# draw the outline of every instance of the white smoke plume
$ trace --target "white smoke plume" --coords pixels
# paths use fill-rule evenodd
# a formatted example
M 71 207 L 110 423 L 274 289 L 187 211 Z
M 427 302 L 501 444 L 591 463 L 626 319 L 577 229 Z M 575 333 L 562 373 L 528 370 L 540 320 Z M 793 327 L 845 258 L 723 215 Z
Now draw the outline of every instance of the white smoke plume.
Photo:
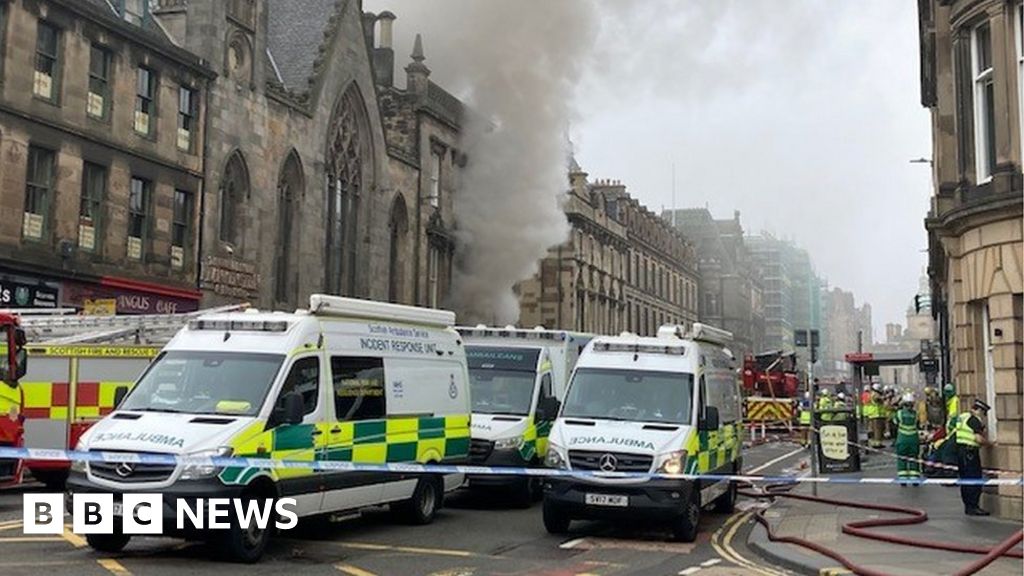
M 509 323 L 517 321 L 520 309 L 512 287 L 535 273 L 548 248 L 566 240 L 569 228 L 559 202 L 568 187 L 568 128 L 573 115 L 574 92 L 593 46 L 597 26 L 590 0 L 452 0 L 414 3 L 384 0 L 367 4 L 366 9 L 390 9 L 397 14 L 396 34 L 407 38 L 422 31 L 428 67 L 444 70 L 433 78 L 465 101 L 470 111 L 464 126 L 462 147 L 468 158 L 454 199 L 458 243 L 454 276 L 454 300 L 450 305 L 460 313 L 460 322 Z

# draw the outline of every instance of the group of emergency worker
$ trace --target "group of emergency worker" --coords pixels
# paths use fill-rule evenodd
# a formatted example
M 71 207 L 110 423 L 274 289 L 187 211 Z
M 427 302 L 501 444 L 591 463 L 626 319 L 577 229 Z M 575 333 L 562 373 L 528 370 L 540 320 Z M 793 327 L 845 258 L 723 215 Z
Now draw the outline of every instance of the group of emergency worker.
M 897 456 L 897 478 L 913 485 L 921 476 L 922 446 L 926 447 L 930 457 L 937 465 L 956 466 L 960 479 L 979 480 L 983 478 L 980 456 L 980 447 L 993 444 L 988 437 L 985 423 L 991 406 L 980 400 L 974 400 L 968 411 L 961 412 L 954 384 L 946 384 L 940 391 L 933 387 L 927 387 L 920 396 L 908 389 L 899 392 L 892 386 L 875 383 L 863 388 L 858 402 L 852 402 L 843 391 L 835 393 L 821 386 L 812 411 L 809 392 L 800 402 L 799 419 L 803 432 L 801 438 L 804 445 L 808 444 L 813 412 L 817 413 L 822 424 L 842 422 L 853 416 L 868 430 L 868 447 L 881 450 L 890 441 Z M 981 485 L 960 485 L 966 515 L 985 516 L 990 514 L 979 506 L 982 489 Z

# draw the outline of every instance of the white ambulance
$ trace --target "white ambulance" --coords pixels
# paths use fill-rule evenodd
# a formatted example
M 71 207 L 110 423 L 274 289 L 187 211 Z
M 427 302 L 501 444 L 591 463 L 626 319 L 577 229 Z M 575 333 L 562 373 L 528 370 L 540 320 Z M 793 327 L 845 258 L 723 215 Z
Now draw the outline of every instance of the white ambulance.
M 547 452 L 547 438 L 565 391 L 572 370 L 581 352 L 592 337 L 585 334 L 557 330 L 502 328 L 457 328 L 465 340 L 473 407 L 470 455 L 472 463 L 486 466 L 530 467 L 542 465 Z M 469 476 L 470 488 L 501 487 L 511 489 L 513 503 L 526 508 L 540 493 L 540 481 L 520 476 Z
M 548 532 L 559 534 L 567 532 L 573 519 L 659 518 L 670 522 L 676 539 L 692 542 L 696 538 L 701 509 L 713 503 L 718 511 L 731 511 L 736 497 L 736 485 L 726 481 L 614 477 L 619 472 L 678 474 L 733 474 L 741 472 L 741 401 L 734 357 L 727 347 L 732 338 L 730 333 L 697 323 L 688 334 L 674 326 L 663 326 L 655 339 L 626 334 L 616 337 L 598 337 L 588 345 L 576 366 L 563 406 L 549 437 L 547 465 L 554 468 L 609 473 L 585 477 L 544 479 L 543 521 Z
M 469 451 L 470 396 L 464 349 L 449 312 L 314 294 L 308 311 L 265 313 L 253 311 L 205 316 L 191 322 L 168 344 L 113 413 L 96 423 L 81 439 L 78 450 L 188 455 L 194 457 L 231 456 L 309 461 L 328 460 L 362 463 L 467 463 Z M 298 517 L 349 511 L 389 503 L 412 523 L 430 523 L 445 494 L 463 484 L 463 475 L 425 476 L 391 473 L 315 471 L 311 468 L 216 467 L 212 466 L 75 462 L 68 483 L 71 492 L 141 492 L 165 494 L 164 528 L 175 526 L 175 498 L 295 499 Z M 267 544 L 268 530 L 243 529 L 233 521 L 232 528 L 200 535 L 219 540 L 231 559 L 256 562 Z M 100 551 L 117 551 L 129 542 L 128 534 L 88 535 L 89 544 Z

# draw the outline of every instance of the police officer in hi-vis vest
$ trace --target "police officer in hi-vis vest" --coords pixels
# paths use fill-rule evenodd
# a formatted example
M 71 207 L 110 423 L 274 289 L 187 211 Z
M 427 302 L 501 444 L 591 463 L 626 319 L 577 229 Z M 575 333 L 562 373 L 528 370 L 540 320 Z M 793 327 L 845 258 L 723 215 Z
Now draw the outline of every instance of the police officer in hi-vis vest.
M 985 418 L 991 406 L 980 400 L 975 400 L 970 411 L 959 415 L 956 421 L 955 430 L 955 436 L 959 474 L 960 479 L 983 479 L 983 474 L 980 459 L 980 446 L 991 445 L 986 433 Z M 961 497 L 965 507 L 965 514 L 973 516 L 986 516 L 990 513 L 978 507 L 983 486 L 977 485 L 960 485 Z

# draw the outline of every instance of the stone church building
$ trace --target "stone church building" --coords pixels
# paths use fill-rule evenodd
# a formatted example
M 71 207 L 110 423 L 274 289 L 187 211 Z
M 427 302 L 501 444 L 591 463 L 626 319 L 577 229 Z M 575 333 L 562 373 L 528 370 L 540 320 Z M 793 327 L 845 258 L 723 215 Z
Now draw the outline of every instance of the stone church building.
M 323 292 L 430 306 L 444 304 L 450 287 L 452 253 L 452 198 L 458 169 L 465 161 L 457 146 L 463 104 L 430 81 L 421 39 L 405 69 L 406 89 L 394 86 L 395 56 L 391 48 L 393 13 L 363 14 L 359 0 L 158 0 L 149 16 L 166 32 L 172 42 L 197 56 L 217 74 L 207 93 L 206 144 L 200 212 L 198 285 L 205 305 L 244 300 L 261 307 L 301 308 L 310 293 Z

